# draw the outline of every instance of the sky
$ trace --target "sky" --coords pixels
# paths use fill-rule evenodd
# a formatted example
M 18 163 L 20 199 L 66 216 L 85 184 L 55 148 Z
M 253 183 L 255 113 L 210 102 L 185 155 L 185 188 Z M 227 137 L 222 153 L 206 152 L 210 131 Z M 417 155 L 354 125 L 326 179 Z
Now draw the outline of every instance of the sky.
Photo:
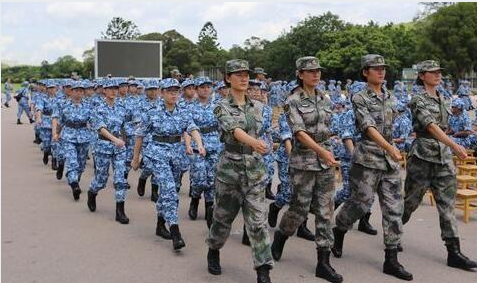
M 229 49 L 235 44 L 242 45 L 246 39 L 255 36 L 273 41 L 282 33 L 287 31 L 308 16 L 317 16 L 329 11 L 337 15 L 343 20 L 357 24 L 365 24 L 371 20 L 383 25 L 389 22 L 398 23 L 411 21 L 422 7 L 416 2 L 296 2 L 188 2 L 174 1 L 174 2 L 34 2 L 2 2 L 0 6 L 1 23 L 0 28 L 0 57 L 2 62 L 11 65 L 27 64 L 39 65 L 44 59 L 53 64 L 60 56 L 71 55 L 81 61 L 83 51 L 94 47 L 94 40 L 100 38 L 112 18 L 118 16 L 132 21 L 138 26 L 141 33 L 160 32 L 175 29 L 193 42 L 197 42 L 199 32 L 205 22 L 211 21 L 217 30 L 219 43 L 222 48 Z

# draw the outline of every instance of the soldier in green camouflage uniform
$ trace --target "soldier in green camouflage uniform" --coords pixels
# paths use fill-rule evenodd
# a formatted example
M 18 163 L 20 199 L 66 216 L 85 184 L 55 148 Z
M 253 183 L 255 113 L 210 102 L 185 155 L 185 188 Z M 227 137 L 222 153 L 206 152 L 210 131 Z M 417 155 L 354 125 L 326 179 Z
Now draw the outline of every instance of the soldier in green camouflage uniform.
M 226 74 L 225 83 L 231 86 L 231 93 L 228 98 L 220 101 L 214 111 L 221 130 L 221 140 L 225 145 L 218 162 L 217 166 L 215 202 L 213 212 L 213 219 L 206 242 L 209 247 L 208 258 L 208 269 L 210 273 L 216 275 L 221 274 L 219 251 L 223 246 L 230 233 L 231 226 L 241 207 L 243 212 L 245 225 L 250 240 L 254 265 L 257 272 L 257 282 L 262 283 L 270 282 L 269 271 L 273 265 L 273 261 L 270 249 L 270 241 L 266 224 L 267 218 L 267 205 L 265 199 L 265 191 L 266 169 L 262 155 L 269 151 L 265 142 L 259 138 L 267 130 L 263 120 L 263 113 L 264 105 L 260 102 L 248 99 L 245 95 L 248 87 L 250 69 L 247 60 L 234 59 L 226 62 L 225 70 Z
M 331 107 L 331 100 L 320 91 L 315 88 L 320 80 L 322 67 L 316 57 L 308 56 L 299 58 L 296 62 L 297 74 L 297 80 L 302 90 L 294 93 L 287 100 L 284 107 L 290 129 L 293 135 L 293 145 L 290 160 L 290 177 L 292 192 L 289 210 L 283 215 L 278 229 L 274 235 L 274 241 L 272 245 L 272 254 L 275 260 L 280 260 L 286 240 L 293 235 L 306 218 L 309 211 L 315 214 L 315 225 L 316 229 L 315 240 L 318 252 L 318 262 L 315 275 L 331 282 L 340 282 L 344 279 L 329 265 L 330 249 L 333 244 L 333 236 L 331 228 L 331 224 L 334 208 L 333 198 L 335 189 L 334 182 L 334 170 L 331 166 L 337 164 L 331 152 L 331 145 L 328 140 L 331 135 L 330 129 L 332 112 Z
M 400 165 L 398 161 L 402 159 L 400 152 L 393 144 L 393 122 L 396 106 L 396 100 L 382 85 L 384 81 L 386 65 L 382 56 L 373 54 L 369 54 L 361 58 L 362 75 L 367 81 L 367 88 L 356 94 L 352 98 L 356 127 L 361 133 L 363 139 L 357 145 L 354 151 L 350 171 L 349 182 L 351 197 L 345 203 L 336 217 L 336 226 L 333 230 L 335 241 L 332 251 L 336 257 L 341 257 L 344 237 L 347 230 L 351 229 L 354 222 L 364 216 L 372 205 L 374 193 L 378 193 L 383 217 L 383 226 L 385 250 L 385 261 L 383 267 L 383 272 L 405 280 L 412 280 L 412 274 L 407 272 L 397 259 L 397 246 L 400 242 L 402 231 L 403 198 L 401 191 Z
M 447 262 L 449 266 L 465 269 L 476 268 L 477 263 L 470 260 L 460 252 L 460 245 L 454 209 L 456 189 L 456 175 L 451 150 L 460 158 L 466 158 L 466 149 L 457 144 L 444 133 L 449 127 L 449 116 L 451 112 L 450 106 L 451 101 L 436 90 L 442 77 L 440 64 L 436 61 L 428 60 L 417 64 L 419 75 L 416 84 L 423 86 L 422 91 L 413 97 L 410 103 L 413 120 L 413 128 L 417 136 L 410 148 L 406 171 L 404 212 L 402 220 L 403 224 L 409 221 L 411 215 L 418 207 L 426 191 L 430 188 L 436 200 L 436 205 L 438 210 L 441 230 L 441 237 L 447 247 L 448 253 Z

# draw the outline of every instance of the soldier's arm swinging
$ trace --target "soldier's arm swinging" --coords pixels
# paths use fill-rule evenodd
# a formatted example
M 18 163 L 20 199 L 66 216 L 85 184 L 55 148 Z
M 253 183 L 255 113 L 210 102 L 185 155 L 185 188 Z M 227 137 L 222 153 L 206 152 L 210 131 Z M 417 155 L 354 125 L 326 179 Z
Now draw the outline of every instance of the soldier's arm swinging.
M 61 127 L 59 131 L 58 129 L 59 127 L 58 122 L 58 118 L 53 118 L 52 121 L 52 129 L 51 127 L 52 133 L 52 140 L 56 142 L 59 138 L 59 133 L 61 129 Z
M 141 136 L 136 136 L 134 149 L 133 154 L 133 158 L 131 163 L 131 167 L 135 170 L 137 170 L 139 167 L 139 155 L 140 157 L 143 141 L 143 137 Z
M 204 156 L 206 155 L 205 148 L 204 148 L 200 134 L 198 130 L 192 130 L 190 133 L 191 136 L 194 141 L 196 142 L 199 152 L 200 155 Z
M 464 147 L 461 146 L 456 143 L 445 134 L 439 126 L 433 123 L 430 123 L 426 128 L 429 133 L 436 139 L 441 142 L 450 147 L 455 154 L 456 154 L 458 158 L 462 159 L 466 159 L 467 154 Z
M 402 157 L 399 150 L 387 142 L 384 138 L 378 131 L 376 128 L 372 127 L 368 127 L 366 131 L 366 135 L 382 148 L 388 152 L 393 160 L 398 161 L 402 160 Z
M 262 155 L 263 155 L 268 152 L 268 148 L 266 144 L 263 140 L 256 139 L 249 135 L 243 130 L 239 128 L 235 128 L 237 129 L 234 129 L 233 134 L 234 138 L 238 140 L 238 141 L 247 145 L 251 147 L 258 153 Z
M 352 139 L 344 139 L 344 144 L 350 155 L 351 154 L 352 154 L 354 150 L 354 146 L 353 141 Z
M 298 141 L 305 146 L 310 149 L 317 153 L 318 156 L 324 161 L 327 166 L 331 166 L 336 165 L 338 164 L 333 155 L 331 152 L 322 147 L 318 144 L 304 131 L 298 131 L 295 135 Z
M 41 118 L 42 112 L 43 111 L 39 110 L 37 111 L 36 112 L 36 121 L 37 125 L 40 125 L 41 123 Z
M 189 134 L 185 133 L 184 132 L 184 136 L 183 134 L 186 150 L 186 152 L 188 155 L 192 155 L 193 153 L 193 151 L 191 145 L 191 136 Z
M 99 131 L 100 134 L 108 139 L 113 142 L 116 146 L 121 147 L 125 146 L 125 142 L 122 140 L 118 138 L 117 138 L 109 132 L 106 128 L 102 127 Z

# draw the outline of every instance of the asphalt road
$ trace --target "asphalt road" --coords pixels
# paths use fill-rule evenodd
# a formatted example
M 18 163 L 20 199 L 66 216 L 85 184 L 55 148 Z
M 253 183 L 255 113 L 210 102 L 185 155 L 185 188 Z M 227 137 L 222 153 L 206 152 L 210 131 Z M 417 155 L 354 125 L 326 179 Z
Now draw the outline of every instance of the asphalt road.
M 114 221 L 114 203 L 111 180 L 98 197 L 97 211 L 91 214 L 86 205 L 86 191 L 92 176 L 92 162 L 88 161 L 87 168 L 80 185 L 83 190 L 79 203 L 74 201 L 65 180 L 57 181 L 50 167 L 42 164 L 39 146 L 32 143 L 33 135 L 32 125 L 23 117 L 24 125 L 16 125 L 16 103 L 12 101 L 12 108 L 1 108 L 1 155 L 2 255 L 2 281 L 10 283 L 98 283 L 217 282 L 256 282 L 255 273 L 252 268 L 251 250 L 240 243 L 243 223 L 241 214 L 234 223 L 232 233 L 221 253 L 222 276 L 209 275 L 206 266 L 207 247 L 204 242 L 207 232 L 204 216 L 204 207 L 201 201 L 198 220 L 192 221 L 187 218 L 188 203 L 188 180 L 186 175 L 180 197 L 180 227 L 187 246 L 179 252 L 174 252 L 170 241 L 163 240 L 155 235 L 155 207 L 149 199 L 150 186 L 148 181 L 146 197 L 139 197 L 136 192 L 137 172 L 130 173 L 129 181 L 132 186 L 126 202 L 126 212 L 130 219 L 130 225 L 121 225 Z M 470 283 L 477 282 L 477 273 L 458 270 L 446 266 L 446 250 L 441 240 L 436 208 L 431 206 L 427 198 L 405 227 L 403 239 L 404 252 L 399 255 L 401 263 L 414 274 L 414 282 Z M 341 259 L 331 258 L 332 264 L 344 277 L 346 282 L 403 282 L 381 272 L 384 255 L 379 206 L 375 203 L 370 221 L 378 228 L 379 236 L 369 236 L 355 230 L 348 232 L 345 242 L 344 254 Z M 282 259 L 271 272 L 273 282 L 289 283 L 326 282 L 314 276 L 316 252 L 314 243 L 294 237 L 287 242 Z M 462 211 L 456 211 L 464 254 L 477 260 L 477 213 L 473 214 L 469 223 L 465 225 L 462 220 Z M 311 215 L 308 227 L 315 221 Z

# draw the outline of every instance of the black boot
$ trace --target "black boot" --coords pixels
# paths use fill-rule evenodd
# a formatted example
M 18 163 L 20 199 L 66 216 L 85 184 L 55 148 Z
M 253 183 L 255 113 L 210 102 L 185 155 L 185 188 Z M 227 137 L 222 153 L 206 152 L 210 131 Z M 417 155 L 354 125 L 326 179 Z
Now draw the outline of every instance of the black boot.
M 41 142 L 40 138 L 38 133 L 35 132 L 35 138 L 33 142 L 33 143 L 38 144 L 42 143 Z
M 73 196 L 75 201 L 78 201 L 80 197 L 81 191 L 81 190 L 78 183 L 77 182 L 73 182 L 70 186 L 71 186 Z
M 190 207 L 188 211 L 189 218 L 192 220 L 196 220 L 197 219 L 198 207 L 200 199 L 200 198 L 193 197 L 191 198 Z
M 270 267 L 272 266 L 264 264 L 266 265 L 259 266 L 256 270 L 257 276 L 257 283 L 271 283 L 271 280 L 269 274 L 269 270 L 272 268 Z
M 130 186 L 127 180 L 128 178 L 128 174 L 130 173 L 126 172 L 125 171 L 124 176 L 125 180 L 127 189 L 129 190 L 130 188 Z
M 17 119 L 17 124 L 24 124 L 19 120 L 21 119 Z
M 63 161 L 59 161 L 58 167 L 56 173 L 56 178 L 59 180 L 61 180 L 63 176 L 64 164 L 64 162 Z
M 35 121 L 31 118 L 29 118 L 30 125 L 31 123 L 32 125 Z
M 371 235 L 377 235 L 377 230 L 369 223 L 369 219 L 371 214 L 372 213 L 368 212 L 360 219 L 358 227 L 358 230 L 364 233 Z
M 88 196 L 87 205 L 90 211 L 93 212 L 96 210 L 96 199 L 97 193 L 96 193 L 89 191 L 88 192 Z
M 208 272 L 211 274 L 216 275 L 220 275 L 221 273 L 220 258 L 220 254 L 219 250 L 214 250 L 209 248 L 207 256 L 208 268 Z
M 8 109 L 10 107 L 8 103 L 6 101 L 4 104 Z
M 156 231 L 156 235 L 161 237 L 164 239 L 168 240 L 172 239 L 171 234 L 167 229 L 165 225 L 165 221 L 163 217 L 159 216 L 158 216 L 157 220 Z
M 412 274 L 406 271 L 402 265 L 398 262 L 397 255 L 397 249 L 385 249 L 385 261 L 383 265 L 383 272 L 386 274 L 392 275 L 400 279 L 409 281 L 413 280 L 413 278 Z
M 56 158 L 52 157 L 51 164 L 51 169 L 56 171 L 58 169 L 57 165 L 57 161 Z
M 341 258 L 342 254 L 343 245 L 344 239 L 344 237 L 347 231 L 342 231 L 340 230 L 336 227 L 335 227 L 331 230 L 333 230 L 334 238 L 334 244 L 331 250 L 333 254 L 336 258 Z
M 145 186 L 147 179 L 139 178 L 137 187 L 137 191 L 139 196 L 144 196 L 145 192 Z
M 270 226 L 271 227 L 275 227 L 277 223 L 278 212 L 282 209 L 276 205 L 275 202 L 272 202 L 269 206 L 268 222 Z
M 156 184 L 151 184 L 151 201 L 155 203 L 157 202 L 158 198 L 158 185 Z
M 181 236 L 181 234 L 179 230 L 179 226 L 176 224 L 170 226 L 170 230 L 173 243 L 173 248 L 174 250 L 178 250 L 182 248 L 186 245 L 184 241 Z
M 208 228 L 210 229 L 213 219 L 213 202 L 205 202 L 205 217 L 207 225 Z
M 265 192 L 266 194 L 266 198 L 271 200 L 275 200 L 275 197 L 271 189 L 272 183 L 269 183 L 266 188 Z
M 43 160 L 42 160 L 44 164 L 45 165 L 49 164 L 48 163 L 49 152 L 48 151 L 44 151 L 43 154 Z
M 250 243 L 248 235 L 246 229 L 245 225 L 244 224 L 243 229 L 242 244 L 245 245 L 250 246 Z
M 282 255 L 283 250 L 285 243 L 288 238 L 288 236 L 284 235 L 280 230 L 276 230 L 274 234 L 274 239 L 271 248 L 272 255 L 275 260 L 278 261 L 279 261 Z
M 397 247 L 398 252 L 403 252 L 403 248 L 401 243 L 399 243 L 398 242 Z
M 449 238 L 445 239 L 446 243 L 447 251 L 448 251 L 447 264 L 448 266 L 462 269 L 467 270 L 474 268 L 477 268 L 477 262 L 474 261 L 470 259 L 461 253 L 460 246 L 460 242 L 459 238 L 455 237 L 457 238 Z
M 322 278 L 330 282 L 336 283 L 340 283 L 343 281 L 343 277 L 335 271 L 333 267 L 330 264 L 330 250 L 318 250 L 317 254 L 318 256 L 318 262 L 316 267 L 315 276 L 318 277 Z
M 297 232 L 297 237 L 305 239 L 309 241 L 315 241 L 315 237 L 311 231 L 306 227 L 307 221 L 307 217 L 304 222 L 298 227 Z
M 116 202 L 116 215 L 115 220 L 121 223 L 122 224 L 127 224 L 129 223 L 129 219 L 126 215 L 124 209 L 124 201 L 120 202 Z

